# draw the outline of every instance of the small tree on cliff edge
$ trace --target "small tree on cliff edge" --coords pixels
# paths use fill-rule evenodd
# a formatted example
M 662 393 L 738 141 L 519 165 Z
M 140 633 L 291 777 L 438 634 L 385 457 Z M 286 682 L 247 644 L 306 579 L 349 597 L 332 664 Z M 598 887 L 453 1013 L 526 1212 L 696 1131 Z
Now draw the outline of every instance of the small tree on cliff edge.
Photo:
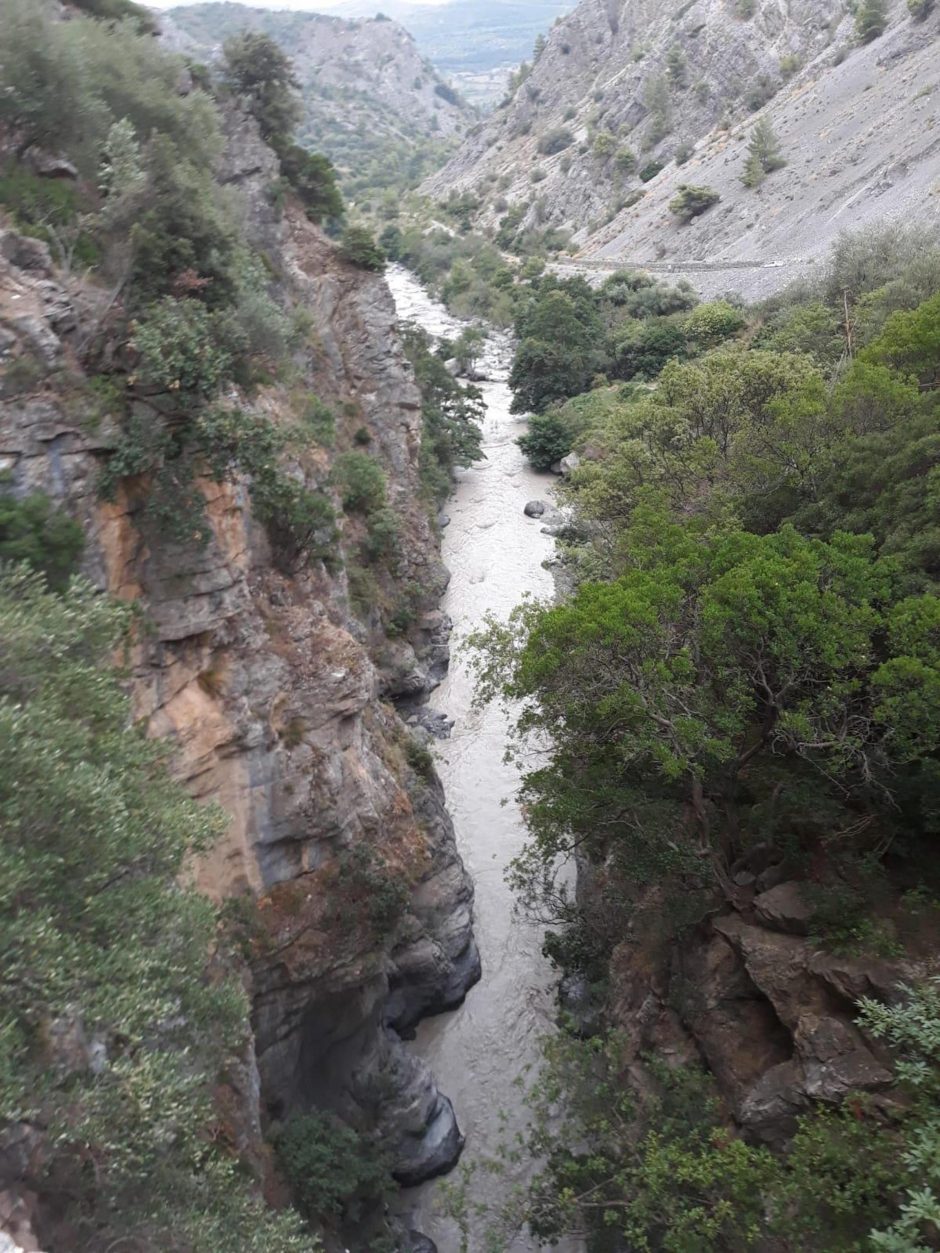
M 868 43 L 881 35 L 886 28 L 888 19 L 888 5 L 887 0 L 862 0 L 856 12 L 855 26 L 857 39 L 861 43 Z
M 758 188 L 769 173 L 784 167 L 787 163 L 782 154 L 780 142 L 769 119 L 763 116 L 756 123 L 748 145 L 748 155 L 742 177 L 742 181 L 747 188 Z
M 224 43 L 225 83 L 234 93 L 245 99 L 250 112 L 258 123 L 263 138 L 278 150 L 286 146 L 301 115 L 301 107 L 297 94 L 299 87 L 291 61 L 271 37 L 261 32 L 245 31 Z

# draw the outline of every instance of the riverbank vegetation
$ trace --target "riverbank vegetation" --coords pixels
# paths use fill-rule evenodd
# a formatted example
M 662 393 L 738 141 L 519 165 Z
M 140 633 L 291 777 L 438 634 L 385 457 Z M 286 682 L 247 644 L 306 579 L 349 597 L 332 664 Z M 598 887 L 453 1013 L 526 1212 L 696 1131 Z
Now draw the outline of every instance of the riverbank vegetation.
M 824 953 L 900 961 L 908 982 L 890 1005 L 863 996 L 854 1012 L 864 1034 L 889 1044 L 897 1081 L 887 1102 L 846 1089 L 825 1108 L 806 1107 L 782 1144 L 767 1147 L 741 1131 L 708 1079 L 647 1065 L 643 1084 L 631 1085 L 615 1006 L 605 1005 L 588 1041 L 569 1040 L 550 1059 L 540 1099 L 567 1097 L 568 1123 L 538 1122 L 532 1152 L 547 1163 L 528 1199 L 524 1220 L 542 1238 L 585 1231 L 591 1250 L 919 1249 L 933 1247 L 940 1232 L 940 1132 L 934 1104 L 940 1078 L 940 1018 L 932 942 L 940 885 L 935 855 L 940 792 L 940 241 L 919 232 L 887 230 L 841 241 L 822 280 L 750 309 L 729 300 L 698 304 L 689 292 L 618 274 L 595 293 L 578 281 L 535 280 L 519 315 L 520 340 L 513 375 L 518 410 L 536 410 L 582 459 L 564 491 L 576 537 L 564 551 L 575 590 L 561 605 L 525 604 L 477 638 L 481 698 L 519 701 L 518 737 L 538 734 L 542 759 L 524 774 L 522 796 L 531 837 L 512 874 L 525 903 L 556 926 L 546 949 L 562 970 L 590 984 L 602 1004 L 613 955 L 656 937 L 675 945 L 715 914 L 747 912 L 753 865 L 778 865 L 804 889 L 812 941 Z M 593 868 L 577 904 L 556 886 L 557 861 L 573 856 Z

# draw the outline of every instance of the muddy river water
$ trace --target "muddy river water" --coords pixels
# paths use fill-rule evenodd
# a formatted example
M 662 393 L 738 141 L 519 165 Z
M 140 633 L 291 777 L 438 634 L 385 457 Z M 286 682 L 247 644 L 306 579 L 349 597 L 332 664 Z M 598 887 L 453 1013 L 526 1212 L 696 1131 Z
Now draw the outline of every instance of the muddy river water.
M 471 1171 L 466 1193 L 471 1213 L 469 1253 L 491 1253 L 484 1219 L 473 1216 L 477 1203 L 499 1204 L 526 1175 L 531 1165 L 503 1166 L 496 1176 L 480 1166 L 525 1126 L 526 1114 L 519 1083 L 539 1063 L 539 1039 L 554 1028 L 553 976 L 541 952 L 542 928 L 518 916 L 505 876 L 507 866 L 524 842 L 524 825 L 515 800 L 519 776 L 518 767 L 503 760 L 509 731 L 507 716 L 501 708 L 473 709 L 473 685 L 462 640 L 491 612 L 504 618 L 526 592 L 545 599 L 553 594 L 553 580 L 543 564 L 553 553 L 553 540 L 522 512 L 527 501 L 548 496 L 551 480 L 530 470 L 515 442 L 527 425 L 510 414 L 511 395 L 507 382 L 512 349 L 507 337 L 495 333 L 488 342 L 480 369 L 490 381 L 480 384 L 486 404 L 483 447 L 486 459 L 460 472 L 454 493 L 444 507 L 451 520 L 443 533 L 443 557 L 452 577 L 442 608 L 454 621 L 453 662 L 443 685 L 432 694 L 431 705 L 455 720 L 451 738 L 437 744 L 435 753 L 463 859 L 476 885 L 475 923 L 484 976 L 459 1010 L 423 1022 L 413 1046 L 431 1066 L 441 1090 L 452 1099 L 467 1144 L 454 1181 Z M 455 336 L 462 327 L 406 272 L 396 266 L 387 274 L 401 320 L 417 323 L 434 336 Z M 463 1247 L 458 1227 L 440 1213 L 440 1183 L 429 1183 L 406 1195 L 415 1227 L 435 1239 L 441 1253 L 458 1253 Z M 520 1253 L 540 1247 L 523 1234 L 501 1243 L 498 1253 Z

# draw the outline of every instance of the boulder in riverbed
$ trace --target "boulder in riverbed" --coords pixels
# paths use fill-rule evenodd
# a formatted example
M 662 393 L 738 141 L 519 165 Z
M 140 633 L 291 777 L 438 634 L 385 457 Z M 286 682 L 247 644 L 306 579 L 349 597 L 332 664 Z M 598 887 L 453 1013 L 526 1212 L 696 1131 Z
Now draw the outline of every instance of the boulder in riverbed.
M 531 500 L 524 507 L 524 515 L 531 518 L 540 518 L 549 510 L 549 506 L 544 502 L 540 500 Z

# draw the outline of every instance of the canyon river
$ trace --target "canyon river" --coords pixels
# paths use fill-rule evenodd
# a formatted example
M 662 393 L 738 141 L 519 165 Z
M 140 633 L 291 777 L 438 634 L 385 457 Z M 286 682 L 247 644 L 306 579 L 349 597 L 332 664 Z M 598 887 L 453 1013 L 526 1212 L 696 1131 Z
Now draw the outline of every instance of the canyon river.
M 552 487 L 548 476 L 532 472 L 515 442 L 527 425 L 510 414 L 511 395 L 507 381 L 512 349 L 508 337 L 497 333 L 489 338 L 479 369 L 490 381 L 480 384 L 487 408 L 482 432 L 485 459 L 459 473 L 455 491 L 444 507 L 451 520 L 443 533 L 443 558 L 452 576 L 442 607 L 454 622 L 453 661 L 447 678 L 431 696 L 431 705 L 455 721 L 451 738 L 436 744 L 435 755 L 462 856 L 476 886 L 475 931 L 482 957 L 483 977 L 459 1010 L 422 1022 L 413 1046 L 432 1068 L 441 1090 L 452 1099 L 467 1146 L 451 1182 L 466 1189 L 469 1237 L 465 1243 L 457 1224 L 440 1213 L 440 1183 L 429 1183 L 404 1195 L 413 1226 L 435 1239 L 441 1253 L 521 1253 L 541 1248 L 523 1233 L 511 1234 L 495 1246 L 487 1240 L 488 1223 L 476 1207 L 499 1208 L 533 1167 L 503 1162 L 494 1174 L 483 1166 L 527 1124 L 521 1085 L 540 1062 L 539 1039 L 555 1027 L 554 977 L 541 951 L 543 929 L 518 915 L 504 873 L 525 840 L 524 824 L 515 800 L 520 770 L 504 760 L 509 731 L 508 715 L 495 705 L 483 710 L 473 708 L 473 682 L 463 641 L 491 612 L 503 619 L 527 592 L 541 599 L 553 596 L 553 578 L 542 563 L 552 556 L 554 540 L 522 512 L 527 501 L 545 497 Z M 405 270 L 393 266 L 387 274 L 401 320 L 419 324 L 434 337 L 457 335 L 462 327 Z M 575 1253 L 580 1243 L 552 1246 Z

